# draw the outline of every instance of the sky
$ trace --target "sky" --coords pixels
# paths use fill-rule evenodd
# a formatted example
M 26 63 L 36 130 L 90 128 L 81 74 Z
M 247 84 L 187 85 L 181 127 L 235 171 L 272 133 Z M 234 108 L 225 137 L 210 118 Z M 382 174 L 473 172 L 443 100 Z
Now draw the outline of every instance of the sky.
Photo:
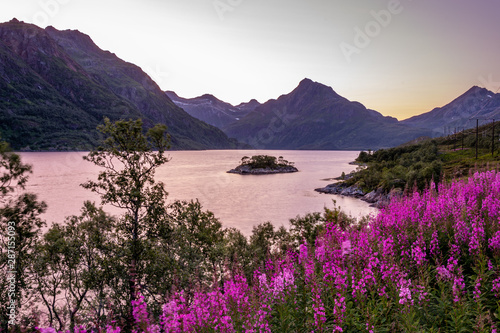
M 304 77 L 330 86 L 339 94 L 351 100 L 363 103 L 366 107 L 401 120 L 445 105 L 475 85 L 484 87 L 494 92 L 500 91 L 500 0 L 228 0 L 0 0 L 0 23 L 14 18 L 43 27 L 51 25 L 60 30 L 78 30 L 90 36 L 100 48 L 111 51 L 124 60 L 138 65 L 154 79 L 163 90 L 173 90 L 180 96 L 190 98 L 208 93 L 234 105 L 254 98 L 262 102 L 291 92 Z

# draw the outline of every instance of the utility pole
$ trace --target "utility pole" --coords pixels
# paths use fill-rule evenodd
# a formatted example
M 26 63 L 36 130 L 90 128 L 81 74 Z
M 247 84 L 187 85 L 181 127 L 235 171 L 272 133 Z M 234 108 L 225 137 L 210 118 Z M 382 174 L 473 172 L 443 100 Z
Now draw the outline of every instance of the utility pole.
M 453 151 L 457 150 L 456 149 L 456 145 L 457 133 L 457 129 L 456 126 L 454 130 L 453 141 Z
M 462 148 L 462 152 L 464 149 L 464 138 L 465 132 L 464 134 L 465 130 L 465 126 L 462 130 L 461 140 L 462 138 L 461 142 Z
M 495 140 L 494 141 L 495 133 L 495 119 L 493 119 L 492 130 L 492 147 L 491 149 L 492 157 L 494 156 Z
M 479 119 L 476 119 L 476 153 L 475 151 L 476 156 L 475 157 L 477 161 L 478 158 L 478 144 L 479 138 L 478 129 Z

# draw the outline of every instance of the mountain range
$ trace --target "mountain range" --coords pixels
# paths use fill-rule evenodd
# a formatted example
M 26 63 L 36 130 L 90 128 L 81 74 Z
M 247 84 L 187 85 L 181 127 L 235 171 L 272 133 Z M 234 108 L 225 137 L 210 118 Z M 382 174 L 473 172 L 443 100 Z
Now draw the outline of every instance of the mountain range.
M 377 111 L 368 109 L 358 102 L 352 102 L 337 94 L 332 88 L 305 78 L 294 91 L 262 104 L 257 102 L 245 104 L 247 114 L 241 118 L 240 105 L 235 107 L 210 95 L 205 95 L 190 99 L 180 97 L 172 91 L 167 92 L 174 102 L 194 116 L 220 128 L 229 136 L 258 148 L 271 149 L 376 149 L 394 146 L 424 137 L 436 137 L 473 127 L 477 118 L 483 121 L 500 120 L 500 95 L 483 88 L 475 86 L 470 89 L 445 106 L 436 108 L 428 112 L 400 121 L 391 117 L 385 117 Z M 224 122 L 218 120 L 222 117 L 226 118 Z
M 422 136 L 428 136 L 432 134 L 429 130 L 410 127 L 399 123 L 396 118 L 386 117 L 378 112 L 368 109 L 360 103 L 350 101 L 336 93 L 332 88 L 305 78 L 293 91 L 276 99 L 271 100 L 257 107 L 243 118 L 223 128 L 227 135 L 258 148 L 271 149 L 326 149 L 330 150 L 341 149 L 375 149 L 397 145 Z
M 101 50 L 89 36 L 74 30 L 60 31 L 52 27 L 44 29 L 15 20 L 0 25 L 0 135 L 17 150 L 80 150 L 93 148 L 101 138 L 95 128 L 106 116 L 112 120 L 142 118 L 146 126 L 162 123 L 167 125 L 174 149 L 229 149 L 249 147 L 271 149 L 375 149 L 395 146 L 423 136 L 431 137 L 441 135 L 451 128 L 468 128 L 475 125 L 471 118 L 500 119 L 500 94 L 495 94 L 483 88 L 474 87 L 450 103 L 426 113 L 401 121 L 367 108 L 359 102 L 350 101 L 336 93 L 332 88 L 306 78 L 292 91 L 262 104 L 254 100 L 234 106 L 208 94 L 193 98 L 182 98 L 172 91 L 162 91 L 154 81 L 136 65 L 123 61 L 111 52 Z
M 137 66 L 119 59 L 115 54 L 102 50 L 96 46 L 89 36 L 74 30 L 59 31 L 52 27 L 44 29 L 15 20 L 0 25 L 0 132 L 3 139 L 11 143 L 14 149 L 52 150 L 87 149 L 95 146 L 100 137 L 95 127 L 107 117 L 113 120 L 142 118 L 147 127 L 160 123 L 167 124 L 173 149 L 221 149 L 238 147 L 237 142 L 231 140 L 219 129 L 191 116 L 174 104 L 152 79 Z

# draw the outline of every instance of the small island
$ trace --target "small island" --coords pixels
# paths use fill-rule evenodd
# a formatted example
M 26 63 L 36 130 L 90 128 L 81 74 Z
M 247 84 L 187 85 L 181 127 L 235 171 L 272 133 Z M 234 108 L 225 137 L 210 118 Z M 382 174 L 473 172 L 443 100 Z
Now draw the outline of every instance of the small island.
M 263 155 L 257 155 L 252 157 L 244 156 L 241 160 L 241 164 L 234 169 L 227 171 L 229 173 L 234 173 L 244 175 L 260 175 L 265 174 L 288 173 L 297 172 L 298 170 L 294 165 L 294 163 L 286 160 L 285 161 L 281 155 L 277 158 L 273 156 Z

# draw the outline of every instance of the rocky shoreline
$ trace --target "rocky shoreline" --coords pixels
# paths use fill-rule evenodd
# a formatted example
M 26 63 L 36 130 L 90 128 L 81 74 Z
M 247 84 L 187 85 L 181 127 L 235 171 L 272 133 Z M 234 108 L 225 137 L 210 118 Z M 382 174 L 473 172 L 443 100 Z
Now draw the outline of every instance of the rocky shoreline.
M 251 166 L 247 165 L 241 165 L 233 169 L 230 170 L 226 173 L 231 173 L 245 175 L 261 175 L 268 174 L 289 173 L 298 172 L 298 169 L 293 166 L 282 166 L 275 168 L 252 168 Z
M 386 206 L 390 201 L 394 197 L 399 197 L 402 195 L 402 191 L 398 189 L 393 190 L 386 194 L 381 187 L 366 194 L 362 189 L 356 185 L 348 186 L 342 182 L 338 182 L 336 183 L 330 184 L 325 187 L 315 189 L 315 191 L 322 193 L 329 194 L 333 194 L 352 197 L 357 198 L 370 203 L 372 207 L 380 208 Z

